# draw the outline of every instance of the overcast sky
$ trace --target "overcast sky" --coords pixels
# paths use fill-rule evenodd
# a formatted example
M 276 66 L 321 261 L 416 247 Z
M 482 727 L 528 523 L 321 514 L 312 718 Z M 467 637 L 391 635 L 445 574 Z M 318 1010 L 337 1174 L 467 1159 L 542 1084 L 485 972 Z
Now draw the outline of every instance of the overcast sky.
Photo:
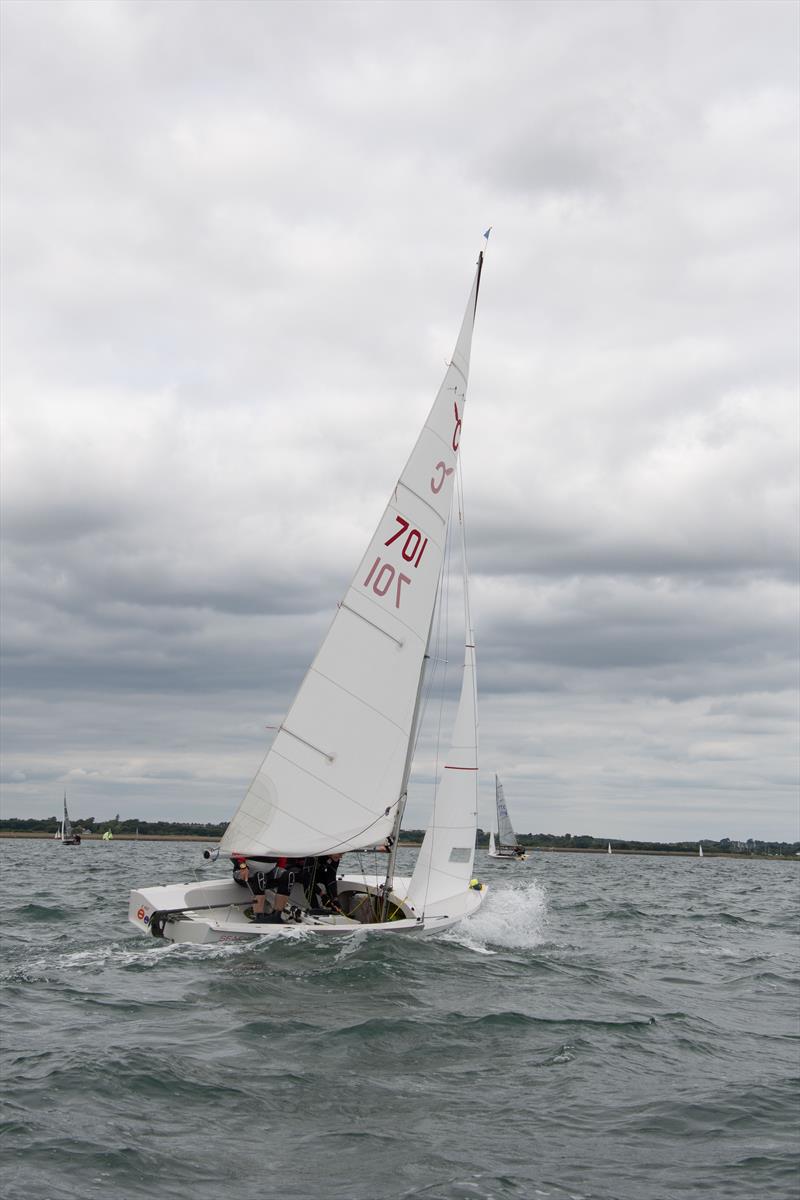
M 290 3 L 121 0 L 3 0 L 3 790 L 5 815 L 54 815 L 65 787 L 75 815 L 226 821 L 239 802 L 360 558 L 437 389 L 458 330 L 483 229 L 493 226 L 481 292 L 463 442 L 481 706 L 482 824 L 488 828 L 498 771 L 517 830 L 648 838 L 797 838 L 798 670 L 798 5 L 792 2 Z M 425 823 L 431 755 L 426 742 L 405 825 Z

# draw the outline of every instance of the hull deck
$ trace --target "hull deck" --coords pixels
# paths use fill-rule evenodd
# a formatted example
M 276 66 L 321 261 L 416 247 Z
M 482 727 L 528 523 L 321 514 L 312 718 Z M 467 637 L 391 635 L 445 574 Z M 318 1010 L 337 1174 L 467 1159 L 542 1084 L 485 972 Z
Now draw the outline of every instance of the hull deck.
M 410 878 L 396 878 L 388 907 L 391 920 L 376 920 L 380 881 L 377 876 L 344 876 L 339 881 L 339 894 L 343 909 L 353 915 L 335 914 L 314 917 L 305 910 L 302 893 L 289 898 L 300 918 L 280 924 L 257 924 L 248 918 L 244 912 L 252 903 L 252 897 L 239 885 L 229 880 L 216 880 L 204 883 L 166 885 L 131 891 L 129 905 L 129 920 L 140 930 L 176 943 L 200 944 L 237 941 L 257 941 L 301 933 L 334 937 L 355 933 L 420 933 L 442 929 L 475 911 L 484 897 L 485 887 L 470 888 L 420 913 L 406 900 Z

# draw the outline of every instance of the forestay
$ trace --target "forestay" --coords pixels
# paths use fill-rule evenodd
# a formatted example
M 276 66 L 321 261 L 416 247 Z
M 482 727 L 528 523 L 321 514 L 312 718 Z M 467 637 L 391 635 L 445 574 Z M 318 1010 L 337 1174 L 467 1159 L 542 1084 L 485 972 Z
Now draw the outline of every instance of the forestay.
M 482 261 L 481 254 L 454 354 L 427 420 L 327 634 L 270 749 L 220 844 L 223 852 L 304 856 L 365 846 L 385 838 L 392 829 L 399 802 L 422 670 L 440 576 L 464 411 L 472 335 Z

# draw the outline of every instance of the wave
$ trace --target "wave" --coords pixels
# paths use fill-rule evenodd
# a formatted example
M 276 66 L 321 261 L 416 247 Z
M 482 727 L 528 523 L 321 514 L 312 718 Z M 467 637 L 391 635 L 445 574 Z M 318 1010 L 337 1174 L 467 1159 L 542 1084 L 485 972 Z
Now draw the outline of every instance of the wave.
M 491 954 L 496 952 L 492 947 L 515 950 L 534 949 L 544 944 L 548 913 L 547 897 L 544 889 L 535 880 L 502 887 L 491 887 L 483 903 L 476 913 L 459 924 L 437 936 L 437 941 L 445 941 L 457 944 L 476 953 Z
M 47 906 L 36 903 L 29 903 L 12 910 L 8 914 L 9 919 L 20 920 L 29 920 L 35 922 L 60 922 L 70 919 L 71 913 L 62 906 Z

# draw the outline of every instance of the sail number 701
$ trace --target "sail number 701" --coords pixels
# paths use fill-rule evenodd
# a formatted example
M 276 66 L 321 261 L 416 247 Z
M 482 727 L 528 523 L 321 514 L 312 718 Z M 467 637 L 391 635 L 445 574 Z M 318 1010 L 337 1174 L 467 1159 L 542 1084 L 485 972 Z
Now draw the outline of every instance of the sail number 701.
M 397 571 L 391 563 L 384 562 L 379 555 L 374 561 L 363 583 L 365 587 L 371 586 L 371 590 L 380 597 L 385 596 L 394 583 L 394 606 L 399 610 L 403 584 L 411 584 L 412 580 L 408 575 Z M 402 557 L 406 562 L 413 563 L 414 568 L 418 567 L 429 540 L 418 530 L 410 527 L 410 523 L 403 517 L 396 515 L 395 519 L 400 528 L 384 543 L 387 547 L 406 534 L 401 550 Z

